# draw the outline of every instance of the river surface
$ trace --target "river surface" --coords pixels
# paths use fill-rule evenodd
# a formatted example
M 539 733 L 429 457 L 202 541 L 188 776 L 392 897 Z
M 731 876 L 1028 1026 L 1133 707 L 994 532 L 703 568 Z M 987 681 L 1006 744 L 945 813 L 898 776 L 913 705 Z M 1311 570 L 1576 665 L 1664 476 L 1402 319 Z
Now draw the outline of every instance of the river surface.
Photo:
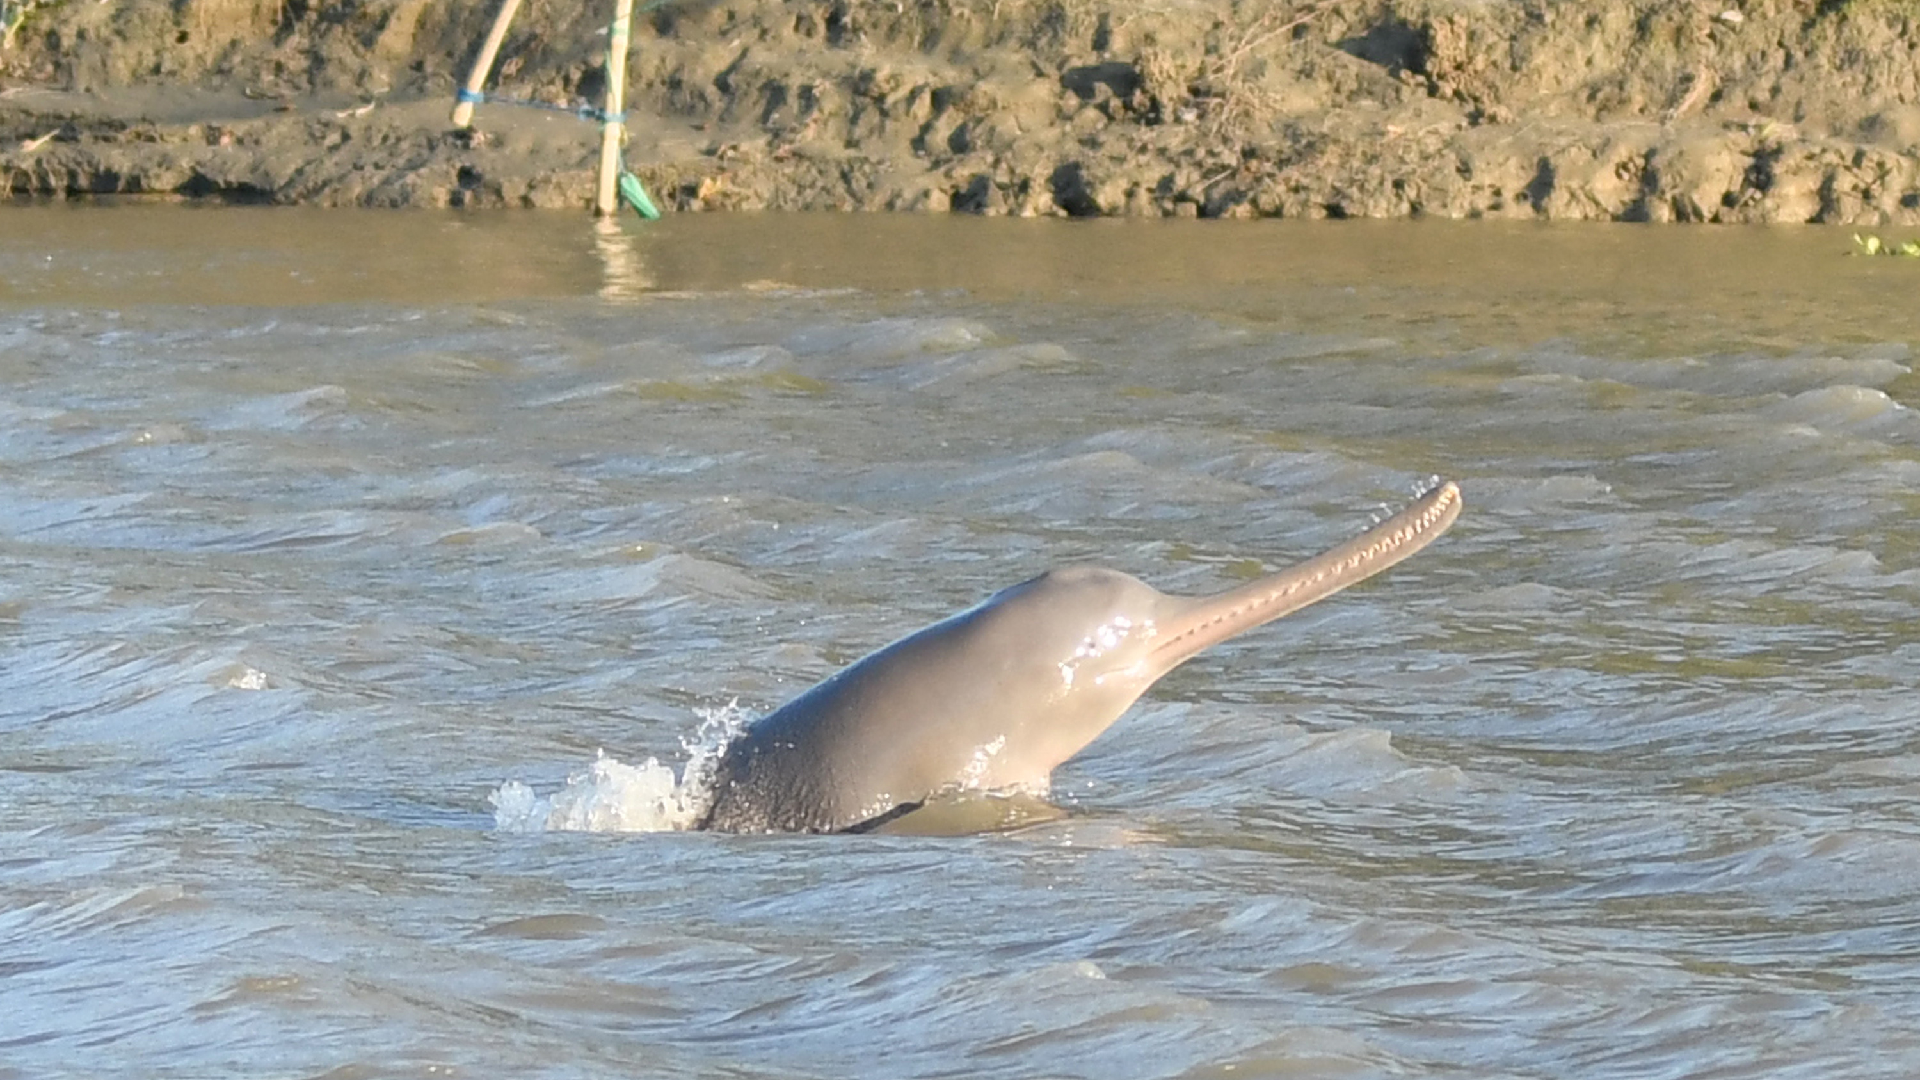
M 1846 1078 L 1920 1075 L 1920 384 L 1920 263 L 1854 257 L 1842 231 L 1415 223 L 1104 223 L 872 217 L 683 217 L 601 233 L 577 216 L 16 207 L 0 211 L 0 1077 L 1313 1077 Z M 1468 509 L 1448 537 L 1384 576 L 1209 652 L 1173 674 L 1054 778 L 1062 819 L 990 835 L 736 837 L 672 830 L 699 798 L 669 770 L 860 654 L 1055 564 L 1094 560 L 1181 592 L 1216 591 L 1345 539 L 1435 474 L 1461 482 Z

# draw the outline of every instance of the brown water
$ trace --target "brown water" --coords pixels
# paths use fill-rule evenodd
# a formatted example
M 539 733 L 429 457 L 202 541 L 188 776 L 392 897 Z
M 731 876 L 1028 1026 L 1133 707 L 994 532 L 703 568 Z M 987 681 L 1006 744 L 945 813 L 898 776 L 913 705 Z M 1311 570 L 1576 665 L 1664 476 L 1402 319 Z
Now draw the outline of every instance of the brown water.
M 1417 223 L 1079 223 L 957 219 L 688 217 L 601 233 L 577 217 L 20 208 L 0 212 L 0 1076 L 1602 1076 L 1905 1077 L 1920 1067 L 1920 732 L 1911 702 L 1920 658 L 1920 435 L 1911 367 L 1920 266 L 1850 257 L 1843 232 Z M 496 819 L 502 791 L 616 803 L 639 783 L 617 763 L 680 762 L 705 716 L 760 713 L 863 651 L 1055 563 L 1096 558 L 1176 592 L 1211 589 L 1343 537 L 1431 473 L 1461 479 L 1470 509 L 1450 536 L 1386 577 L 1211 653 L 1173 675 L 1055 779 L 1068 819 L 1009 836 L 765 838 L 537 831 L 547 818 Z

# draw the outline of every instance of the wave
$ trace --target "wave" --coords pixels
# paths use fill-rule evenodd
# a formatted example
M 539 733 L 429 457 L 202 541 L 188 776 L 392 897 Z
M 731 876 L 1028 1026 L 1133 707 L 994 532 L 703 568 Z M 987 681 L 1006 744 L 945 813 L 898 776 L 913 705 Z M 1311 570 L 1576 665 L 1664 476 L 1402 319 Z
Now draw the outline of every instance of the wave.
M 524 782 L 509 779 L 489 795 L 497 832 L 524 834 L 554 831 L 633 832 L 688 831 L 699 822 L 711 800 L 714 769 L 726 747 L 752 717 L 732 701 L 721 709 L 696 711 L 703 719 L 695 734 L 682 745 L 688 757 L 680 772 L 650 756 L 638 766 L 626 764 L 600 750 L 591 764 L 570 774 L 562 787 L 542 796 Z

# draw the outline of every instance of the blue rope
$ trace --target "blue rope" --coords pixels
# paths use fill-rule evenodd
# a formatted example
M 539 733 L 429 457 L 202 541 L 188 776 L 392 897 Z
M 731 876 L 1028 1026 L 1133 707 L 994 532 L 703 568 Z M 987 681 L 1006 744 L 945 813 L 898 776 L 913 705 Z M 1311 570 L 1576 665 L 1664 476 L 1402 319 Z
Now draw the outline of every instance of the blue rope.
M 481 92 L 469 91 L 462 87 L 456 90 L 456 102 L 479 105 L 487 102 L 571 113 L 583 120 L 605 124 L 625 124 L 625 112 L 611 114 L 591 106 L 564 106 L 536 100 L 495 96 L 491 97 Z M 644 13 L 674 2 L 676 0 L 652 0 L 636 9 L 635 14 Z M 604 30 L 611 37 L 616 27 L 626 20 L 616 20 Z
M 568 106 L 538 100 L 472 93 L 461 89 L 456 96 L 456 101 L 476 104 L 485 103 L 525 107 L 572 114 L 583 120 L 601 123 L 625 123 L 625 113 L 609 114 L 600 109 L 588 105 Z

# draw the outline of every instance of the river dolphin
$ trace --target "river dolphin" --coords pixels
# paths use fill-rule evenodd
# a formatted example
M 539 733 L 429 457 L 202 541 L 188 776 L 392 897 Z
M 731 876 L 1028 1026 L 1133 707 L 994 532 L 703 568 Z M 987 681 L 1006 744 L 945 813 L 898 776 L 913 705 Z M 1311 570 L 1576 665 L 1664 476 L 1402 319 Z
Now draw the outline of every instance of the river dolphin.
M 1425 547 L 1451 525 L 1463 507 L 1459 488 L 1450 482 L 1437 485 L 1383 523 L 1303 563 L 1219 595 L 1197 598 L 1168 596 L 1124 573 L 1093 566 L 1063 567 L 998 592 L 981 604 L 895 642 L 861 659 L 748 727 L 722 753 L 711 777 L 712 801 L 698 827 L 729 832 L 821 832 L 862 830 L 910 811 L 935 795 L 968 790 L 1046 792 L 1052 770 L 1104 733 L 1157 679 L 1210 646 L 1304 607 L 1388 568 Z

